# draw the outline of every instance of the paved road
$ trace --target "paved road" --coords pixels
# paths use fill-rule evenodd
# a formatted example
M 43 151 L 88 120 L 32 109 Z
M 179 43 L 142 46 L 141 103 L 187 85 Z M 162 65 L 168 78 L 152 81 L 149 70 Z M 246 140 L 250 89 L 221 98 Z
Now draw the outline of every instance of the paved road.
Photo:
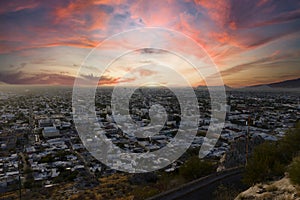
M 227 185 L 231 187 L 240 188 L 241 186 L 243 187 L 241 180 L 242 179 L 242 175 L 240 174 L 236 174 L 225 179 L 212 183 L 190 193 L 184 195 L 174 199 L 179 200 L 180 199 L 197 200 L 209 200 L 213 199 L 214 195 L 213 194 L 217 187 L 222 184 L 226 186 Z M 247 188 L 242 188 L 245 189 Z
M 186 184 L 182 186 L 153 197 L 148 200 L 186 200 L 184 199 L 191 200 L 209 200 L 213 199 L 213 194 L 219 185 L 226 185 L 237 188 L 242 189 L 247 189 L 241 182 L 243 169 L 233 169 L 228 171 L 217 174 L 212 175 Z

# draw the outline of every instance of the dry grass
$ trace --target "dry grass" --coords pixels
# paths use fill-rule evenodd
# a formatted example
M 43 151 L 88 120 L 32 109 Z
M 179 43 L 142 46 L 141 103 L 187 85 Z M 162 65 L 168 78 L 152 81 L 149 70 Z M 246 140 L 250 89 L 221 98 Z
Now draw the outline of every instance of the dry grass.
M 19 198 L 19 194 L 18 191 L 13 191 L 15 192 L 7 192 L 3 194 L 0 195 L 0 199 L 18 199 Z
M 268 185 L 266 188 L 267 193 L 268 192 L 272 192 L 278 190 L 277 186 L 273 185 Z
M 88 190 L 82 191 L 77 194 L 72 195 L 69 199 L 72 200 L 102 200 L 107 200 L 111 199 L 118 200 L 132 200 L 134 196 L 130 195 L 131 187 L 128 180 L 128 176 L 121 174 L 113 174 L 113 175 L 105 177 L 103 177 L 99 179 L 100 183 L 99 185 L 93 188 Z

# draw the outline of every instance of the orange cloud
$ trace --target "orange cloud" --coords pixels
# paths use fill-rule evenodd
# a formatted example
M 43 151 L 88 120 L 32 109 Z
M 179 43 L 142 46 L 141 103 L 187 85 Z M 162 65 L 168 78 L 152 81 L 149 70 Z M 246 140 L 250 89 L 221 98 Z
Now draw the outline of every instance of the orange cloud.
M 201 38 L 200 33 L 201 35 L 201 29 L 197 28 L 192 25 L 195 20 L 196 20 L 195 17 L 189 14 L 185 13 L 180 13 L 179 16 L 178 22 L 174 25 L 174 29 L 183 33 L 184 33 L 192 38 L 196 41 L 202 43 L 200 44 L 205 45 L 202 39 Z
M 152 70 L 146 69 L 139 69 L 138 72 L 140 76 L 150 76 L 156 74 L 158 73 Z
M 39 46 L 36 46 L 36 48 L 48 47 L 63 46 L 68 46 L 82 48 L 93 48 L 97 46 L 99 42 L 98 41 L 94 41 L 89 39 L 85 37 L 78 37 L 80 38 L 72 39 L 70 37 L 70 40 L 63 41 L 52 43 L 47 44 Z
M 55 8 L 54 13 L 55 18 L 53 22 L 62 24 L 61 23 L 70 25 L 75 28 L 81 27 L 83 28 L 87 28 L 88 30 L 105 29 L 106 22 L 109 15 L 103 11 L 99 10 L 100 9 L 94 5 L 99 4 L 99 1 L 95 2 L 93 1 L 77 0 L 70 2 L 67 6 L 63 6 Z

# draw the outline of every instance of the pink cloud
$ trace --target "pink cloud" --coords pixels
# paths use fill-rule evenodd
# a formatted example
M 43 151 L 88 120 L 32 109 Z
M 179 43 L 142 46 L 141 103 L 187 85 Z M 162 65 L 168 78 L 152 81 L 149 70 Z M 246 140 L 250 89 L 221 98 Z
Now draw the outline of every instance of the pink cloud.
M 157 72 L 152 70 L 146 69 L 139 69 L 138 71 L 139 75 L 143 77 L 144 76 L 150 76 L 156 74 L 157 74 Z
M 227 0 L 212 0 L 208 1 L 204 0 L 195 0 L 195 3 L 201 6 L 202 7 L 206 8 L 208 14 L 212 20 L 216 22 L 219 26 L 223 27 L 227 25 L 229 21 L 231 5 L 229 1 Z
M 5 6 L 0 6 L 0 14 L 1 14 L 9 12 L 16 12 L 28 9 L 32 9 L 37 8 L 40 4 L 40 2 L 35 0 L 28 0 L 24 5 L 24 2 L 22 1 L 14 0 L 10 0 L 5 3 Z
M 108 14 L 100 10 L 96 6 L 98 2 L 79 0 L 78 0 L 70 2 L 67 6 L 59 6 L 54 9 L 54 23 L 65 24 L 72 27 L 76 29 L 80 27 L 84 29 L 85 28 L 88 30 L 105 29 L 105 24 L 106 26 L 107 19 L 109 16 Z M 89 21 L 86 20 L 86 18 L 89 18 Z M 105 3 L 105 1 L 102 2 Z
M 139 0 L 130 5 L 130 11 L 133 19 L 134 18 L 140 18 L 144 22 L 146 26 L 168 26 L 173 23 L 177 20 L 177 14 L 181 13 L 180 7 L 178 7 L 178 4 L 168 0 L 166 1 L 147 1 Z

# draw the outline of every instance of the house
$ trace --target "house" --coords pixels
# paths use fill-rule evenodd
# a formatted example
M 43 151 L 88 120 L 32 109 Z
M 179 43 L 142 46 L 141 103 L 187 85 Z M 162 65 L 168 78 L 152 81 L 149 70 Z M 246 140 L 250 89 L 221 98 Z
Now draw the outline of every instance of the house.
M 40 128 L 51 127 L 53 126 L 53 123 L 51 119 L 40 119 L 38 123 Z
M 51 126 L 52 127 L 44 127 L 43 131 L 42 133 L 45 138 L 56 137 L 60 135 L 60 134 L 59 130 L 55 127 Z

